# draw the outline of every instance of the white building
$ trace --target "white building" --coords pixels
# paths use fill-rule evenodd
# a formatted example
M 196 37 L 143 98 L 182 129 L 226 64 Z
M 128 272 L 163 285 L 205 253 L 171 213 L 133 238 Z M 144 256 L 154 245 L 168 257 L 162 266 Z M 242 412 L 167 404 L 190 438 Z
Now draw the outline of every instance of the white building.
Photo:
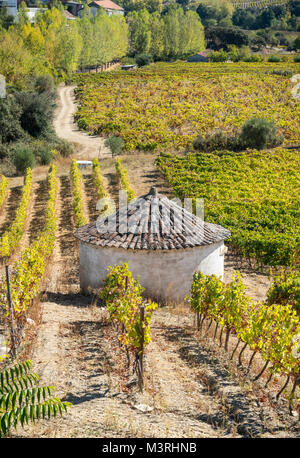
M 0 7 L 6 7 L 8 15 L 13 16 L 15 19 L 17 15 L 17 0 L 0 0 Z
M 124 9 L 112 1 L 110 0 L 101 0 L 97 1 L 93 1 L 87 5 L 90 7 L 92 15 L 95 16 L 100 7 L 101 8 L 105 9 L 107 15 L 111 16 L 111 15 L 115 14 L 124 15 Z
M 145 289 L 145 296 L 166 301 L 171 300 L 177 302 L 182 301 L 190 291 L 193 274 L 196 271 L 223 277 L 224 269 L 224 255 L 226 251 L 224 240 L 230 236 L 230 232 L 221 226 L 205 222 L 166 197 L 157 193 L 154 187 L 148 194 L 121 208 L 114 214 L 77 229 L 74 235 L 79 239 L 80 271 L 80 281 L 81 289 L 85 292 L 102 287 L 108 272 L 108 267 L 127 262 L 135 278 L 140 277 L 141 284 Z

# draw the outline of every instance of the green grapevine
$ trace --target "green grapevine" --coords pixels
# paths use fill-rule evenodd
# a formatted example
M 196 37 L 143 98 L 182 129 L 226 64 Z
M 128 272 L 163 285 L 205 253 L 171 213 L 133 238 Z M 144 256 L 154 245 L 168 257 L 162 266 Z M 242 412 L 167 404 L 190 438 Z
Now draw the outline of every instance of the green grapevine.
M 6 198 L 8 193 L 9 185 L 9 180 L 3 175 L 1 175 L 0 178 L 1 178 L 0 185 L 0 209 L 1 209 Z
M 49 169 L 48 176 L 49 197 L 47 202 L 46 211 L 46 220 L 44 229 L 33 244 L 26 248 L 20 259 L 13 265 L 13 274 L 11 280 L 11 294 L 16 318 L 22 318 L 31 304 L 34 298 L 38 295 L 40 286 L 43 280 L 48 259 L 53 251 L 55 239 L 55 234 L 57 227 L 57 220 L 55 211 L 55 207 L 58 187 L 58 183 L 56 175 L 56 167 L 52 164 Z M 5 278 L 0 278 L 0 303 L 7 308 L 7 288 Z
M 97 191 L 97 195 L 98 199 L 105 199 L 107 203 L 104 208 L 102 214 L 108 215 L 109 214 L 113 212 L 114 208 L 110 202 L 109 196 L 106 190 L 99 162 L 98 158 L 94 158 L 92 167 L 93 173 L 93 177 L 94 181 Z
M 127 192 L 127 198 L 129 202 L 134 199 L 136 198 L 136 196 L 132 188 L 131 187 L 127 174 L 127 170 L 126 169 L 123 165 L 120 159 L 116 159 L 115 165 L 118 178 L 121 184 L 121 188 L 125 191 Z
M 135 280 L 126 263 L 109 268 L 110 269 L 103 288 L 100 292 L 100 298 L 104 301 L 109 312 L 111 321 L 117 324 L 118 330 L 118 338 L 120 342 L 126 350 L 128 359 L 128 366 L 130 359 L 129 355 L 132 351 L 135 355 L 135 365 L 139 368 L 138 372 L 139 383 L 141 390 L 143 385 L 143 357 L 144 349 L 150 341 L 150 325 L 152 313 L 158 305 L 152 301 L 145 303 L 142 297 L 143 289 L 138 280 Z
M 299 143 L 298 121 L 300 117 L 300 105 L 291 95 L 291 83 L 287 77 L 272 74 L 273 69 L 289 70 L 299 74 L 299 69 L 296 63 L 288 62 L 271 63 L 267 62 L 249 63 L 197 63 L 177 62 L 175 63 L 159 63 L 140 69 L 133 73 L 120 71 L 104 74 L 77 75 L 76 80 L 78 85 L 77 94 L 79 101 L 79 106 L 76 116 L 79 127 L 87 130 L 92 133 L 104 136 L 115 135 L 122 137 L 127 151 L 139 150 L 146 151 L 183 151 L 190 147 L 193 141 L 198 135 L 208 133 L 217 129 L 234 134 L 246 120 L 253 116 L 262 117 L 276 122 L 288 143 Z
M 84 225 L 88 222 L 84 216 L 83 211 L 82 188 L 82 176 L 79 170 L 78 165 L 75 159 L 72 159 L 71 174 L 73 189 L 73 194 L 74 198 L 73 205 L 75 216 L 75 222 L 77 228 Z
M 299 256 L 300 236 L 299 218 L 300 174 L 299 151 L 276 148 L 271 151 L 248 150 L 240 153 L 233 153 L 228 151 L 209 153 L 189 154 L 183 157 L 164 154 L 159 156 L 156 162 L 161 171 L 173 187 L 176 195 L 182 199 L 186 197 L 197 198 L 204 198 L 205 210 L 205 219 L 209 222 L 219 224 L 231 230 L 231 236 L 228 240 L 232 247 L 237 249 L 242 256 L 256 259 L 260 264 L 277 265 L 293 265 Z
M 30 168 L 26 170 L 26 171 L 20 204 L 19 204 L 14 221 L 9 228 L 5 231 L 0 240 L 0 257 L 10 256 L 18 244 L 23 234 L 23 230 L 25 222 L 27 215 L 27 211 L 28 205 L 30 201 L 31 196 L 32 180 L 32 172 Z
M 261 357 L 272 364 L 272 372 L 290 376 L 293 380 L 298 380 L 300 372 L 300 361 L 293 349 L 296 337 L 300 335 L 300 322 L 296 312 L 291 304 L 270 304 L 255 303 L 245 293 L 245 289 L 241 282 L 239 276 L 233 276 L 231 283 L 225 285 L 221 280 L 214 276 L 206 276 L 199 272 L 194 272 L 191 295 L 188 299 L 192 309 L 206 318 L 213 319 L 228 331 L 235 334 L 240 340 L 246 344 L 255 352 L 260 352 Z

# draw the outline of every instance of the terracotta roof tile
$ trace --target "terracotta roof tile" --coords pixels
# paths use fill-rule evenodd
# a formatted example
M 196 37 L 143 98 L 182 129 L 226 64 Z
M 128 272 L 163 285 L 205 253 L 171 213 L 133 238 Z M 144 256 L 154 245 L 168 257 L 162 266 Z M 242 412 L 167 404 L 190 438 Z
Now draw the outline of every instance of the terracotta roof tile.
M 230 232 L 221 226 L 205 222 L 166 197 L 157 193 L 153 187 L 149 194 L 141 197 L 121 208 L 114 214 L 104 218 L 100 218 L 95 222 L 86 225 L 76 230 L 75 237 L 84 242 L 103 247 L 111 247 L 140 250 L 168 250 L 189 248 L 211 244 L 224 240 L 230 236 Z M 127 217 L 127 226 L 125 223 Z
M 91 2 L 96 4 L 103 8 L 112 10 L 116 10 L 123 11 L 123 8 L 118 5 L 112 1 L 110 0 L 100 0 Z

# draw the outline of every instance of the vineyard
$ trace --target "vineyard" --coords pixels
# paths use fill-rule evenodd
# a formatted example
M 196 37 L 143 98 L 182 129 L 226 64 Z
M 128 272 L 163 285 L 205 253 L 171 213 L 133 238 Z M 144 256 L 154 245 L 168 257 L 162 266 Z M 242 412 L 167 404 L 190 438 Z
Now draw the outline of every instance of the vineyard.
M 270 6 L 281 5 L 287 3 L 287 0 L 246 0 L 248 1 L 242 0 L 231 0 L 232 5 L 233 4 L 234 8 L 240 8 L 244 9 L 249 8 L 255 8 L 259 9 L 266 8 Z
M 76 115 L 78 126 L 92 133 L 104 136 L 117 135 L 123 138 L 126 150 L 157 151 L 183 151 L 190 148 L 197 135 L 221 129 L 228 133 L 233 133 L 248 119 L 253 116 L 266 118 L 275 121 L 285 138 L 285 144 L 293 144 L 299 142 L 298 123 L 300 111 L 298 102 L 290 97 L 293 85 L 288 77 L 271 73 L 275 70 L 289 70 L 296 74 L 299 70 L 299 65 L 288 62 L 276 64 L 265 63 L 251 64 L 242 63 L 220 64 L 189 64 L 183 63 L 165 64 L 159 63 L 126 75 L 120 71 L 98 75 L 80 75 L 76 77 L 77 84 L 76 95 L 80 105 Z
M 91 170 L 81 171 L 74 160 L 67 168 L 53 166 L 43 172 L 43 180 L 27 172 L 27 176 L 32 176 L 34 208 L 38 206 L 40 189 L 45 195 L 41 202 L 44 215 L 39 221 L 40 233 L 26 237 L 28 247 L 16 245 L 11 273 L 11 291 L 13 300 L 16 337 L 15 345 L 20 359 L 26 350 L 24 343 L 29 336 L 37 343 L 32 351 L 44 384 L 54 382 L 63 401 L 75 403 L 63 418 L 55 420 L 51 436 L 84 435 L 116 436 L 147 435 L 142 414 L 137 417 L 135 406 L 148 406 L 147 421 L 153 422 L 154 435 L 177 434 L 182 420 L 186 423 L 181 433 L 186 437 L 245 437 L 270 434 L 267 413 L 263 423 L 253 399 L 259 396 L 266 413 L 271 407 L 281 419 L 284 408 L 294 413 L 297 403 L 289 404 L 288 399 L 297 398 L 296 379 L 298 359 L 287 359 L 292 340 L 299 326 L 297 315 L 291 309 L 274 305 L 267 310 L 262 302 L 258 309 L 239 281 L 228 279 L 227 291 L 222 292 L 223 284 L 216 282 L 210 289 L 206 296 L 198 293 L 204 289 L 201 278 L 195 280 L 190 301 L 193 311 L 199 312 L 198 331 L 189 306 L 160 308 L 154 303 L 143 301 L 141 287 L 125 265 L 117 267 L 108 274 L 106 285 L 100 294 L 100 303 L 107 303 L 107 310 L 92 305 L 94 299 L 79 295 L 78 255 L 73 232 L 77 226 L 79 215 L 83 216 L 85 223 L 94 219 L 97 199 L 115 195 L 120 188 L 135 191 L 134 179 L 143 181 L 144 188 L 137 191 L 142 194 L 148 189 L 148 172 L 145 176 L 136 165 L 139 158 L 124 158 L 121 162 L 114 159 L 94 160 Z M 36 314 L 38 292 L 47 290 L 42 307 L 43 319 L 36 337 L 29 319 L 39 320 Z M 253 386 L 254 392 L 241 401 L 239 383 L 243 379 L 257 379 Z M 278 332 L 270 325 L 275 319 L 286 322 L 285 332 L 278 335 L 276 347 L 271 344 Z M 32 215 L 27 214 L 24 228 L 32 229 L 37 216 L 33 210 Z M 7 309 L 5 276 L 1 284 L 1 304 Z M 48 436 L 48 423 L 43 419 L 36 434 Z M 29 424 L 17 433 L 25 436 L 34 434 Z M 278 400 L 268 408 L 268 392 L 274 393 Z M 96 380 L 109 393 L 97 396 Z M 244 413 L 238 417 L 232 412 L 237 401 Z M 120 397 L 112 403 L 110 394 L 118 392 Z M 93 374 L 94 379 L 87 383 L 82 380 Z M 216 421 L 221 411 L 225 411 L 223 420 Z M 135 389 L 133 369 L 139 381 Z M 185 411 L 188 402 L 191 417 L 187 417 Z M 257 327 L 262 326 L 263 331 L 257 336 Z M 90 424 L 92 418 L 92 430 L 87 429 L 85 423 Z M 80 397 L 86 400 L 81 404 L 76 403 Z M 250 315 L 256 319 L 250 327 Z M 91 398 L 91 412 L 86 404 Z M 220 386 L 211 385 L 214 378 Z M 287 417 L 293 424 L 293 417 L 287 413 Z M 197 360 L 200 354 L 205 364 Z M 221 352 L 219 345 L 224 346 L 226 350 Z M 153 162 L 151 157 L 142 161 Z M 239 433 L 233 433 L 237 425 Z M 198 376 L 204 385 L 198 383 Z M 216 354 L 219 362 L 216 367 Z M 67 364 L 67 371 L 62 367 Z
M 181 63 L 152 65 L 135 73 L 115 71 L 110 74 L 77 75 L 78 124 L 93 134 L 122 136 L 130 153 L 120 157 L 92 155 L 90 164 L 82 169 L 75 159 L 84 157 L 58 158 L 49 166 L 27 169 L 25 177 L 0 178 L 0 362 L 0 436 L 9 434 L 13 437 L 248 437 L 299 437 L 300 391 L 299 367 L 300 303 L 297 263 L 299 259 L 299 177 L 299 104 L 291 96 L 292 85 L 289 78 L 272 72 L 276 68 L 297 72 L 295 64 L 287 62 L 279 64 L 229 64 L 197 66 Z M 74 234 L 76 229 L 114 211 L 120 190 L 126 191 L 129 201 L 148 193 L 152 186 L 168 197 L 204 197 L 206 221 L 217 223 L 230 230 L 230 251 L 225 257 L 225 280 L 195 272 L 190 293 L 181 304 L 154 302 L 144 295 L 140 279 L 133 276 L 126 262 L 109 268 L 103 288 L 88 295 L 81 294 L 79 280 L 79 246 Z M 216 151 L 209 153 L 191 151 L 192 140 L 201 132 L 210 132 L 219 127 L 231 134 L 253 115 L 262 115 L 275 120 L 286 140 L 283 146 L 261 151 L 250 149 L 242 152 Z M 32 384 L 24 388 L 22 377 Z M 274 266 L 268 277 L 267 266 Z M 19 387 L 23 394 L 16 398 Z
M 205 153 L 190 154 L 184 157 L 168 155 L 158 156 L 157 163 L 164 175 L 173 187 L 176 195 L 182 199 L 187 196 L 195 198 L 205 198 L 205 220 L 219 224 L 230 229 L 232 235 L 228 241 L 243 256 L 250 258 L 256 258 L 259 264 L 275 265 L 292 265 L 299 260 L 299 246 L 300 242 L 299 221 L 300 166 L 299 157 L 299 150 L 289 150 L 277 148 L 271 151 L 262 151 L 250 150 L 240 153 L 222 152 L 209 154 Z

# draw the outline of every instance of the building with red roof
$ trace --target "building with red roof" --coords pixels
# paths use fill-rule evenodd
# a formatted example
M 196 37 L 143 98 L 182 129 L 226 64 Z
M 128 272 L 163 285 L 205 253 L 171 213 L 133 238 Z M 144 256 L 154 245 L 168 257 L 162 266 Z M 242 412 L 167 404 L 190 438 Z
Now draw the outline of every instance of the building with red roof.
M 100 0 L 96 1 L 96 0 L 88 4 L 89 8 L 90 6 L 91 12 L 94 16 L 100 7 L 101 8 L 105 9 L 106 13 L 110 16 L 113 14 L 119 14 L 124 15 L 124 9 L 120 6 L 110 0 Z

